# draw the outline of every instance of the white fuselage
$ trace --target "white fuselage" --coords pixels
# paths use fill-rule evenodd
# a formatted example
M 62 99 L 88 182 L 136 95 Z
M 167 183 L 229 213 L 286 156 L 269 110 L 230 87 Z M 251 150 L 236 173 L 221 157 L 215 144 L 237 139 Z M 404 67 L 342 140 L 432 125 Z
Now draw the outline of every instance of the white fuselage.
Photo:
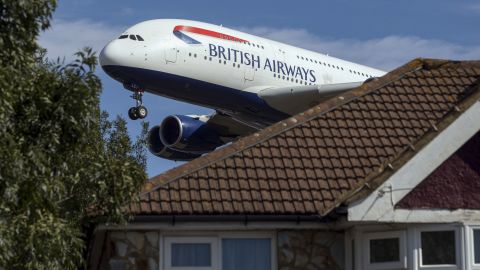
M 100 56 L 101 65 L 108 74 L 128 87 L 139 87 L 156 94 L 222 111 L 230 115 L 246 115 L 263 117 L 266 122 L 273 122 L 291 114 L 295 104 L 291 104 L 292 108 L 281 109 L 269 107 L 257 94 L 264 89 L 311 85 L 337 84 L 364 81 L 369 78 L 385 75 L 383 71 L 339 59 L 322 54 L 252 35 L 220 26 L 188 20 L 161 19 L 143 22 L 133 26 L 124 32 L 121 39 L 115 39 L 106 46 Z M 135 35 L 135 40 L 131 39 L 131 35 Z

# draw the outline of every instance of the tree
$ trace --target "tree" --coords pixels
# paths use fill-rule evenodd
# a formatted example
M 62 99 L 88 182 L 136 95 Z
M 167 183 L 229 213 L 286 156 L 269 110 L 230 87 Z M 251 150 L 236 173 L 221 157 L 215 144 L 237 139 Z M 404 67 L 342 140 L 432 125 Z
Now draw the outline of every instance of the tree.
M 128 135 L 124 121 L 121 117 L 111 122 L 106 113 L 100 113 L 99 98 L 101 91 L 101 82 L 94 73 L 97 61 L 93 51 L 87 48 L 76 54 L 77 60 L 69 64 L 58 61 L 53 62 L 46 59 L 44 51 L 36 43 L 38 34 L 49 26 L 49 21 L 56 5 L 55 0 L 38 0 L 22 1 L 0 0 L 0 182 L 0 269 L 77 269 L 82 264 L 85 245 L 83 227 L 90 222 L 123 222 L 125 218 L 121 208 L 132 199 L 146 180 L 145 167 L 145 153 L 141 138 L 133 145 Z

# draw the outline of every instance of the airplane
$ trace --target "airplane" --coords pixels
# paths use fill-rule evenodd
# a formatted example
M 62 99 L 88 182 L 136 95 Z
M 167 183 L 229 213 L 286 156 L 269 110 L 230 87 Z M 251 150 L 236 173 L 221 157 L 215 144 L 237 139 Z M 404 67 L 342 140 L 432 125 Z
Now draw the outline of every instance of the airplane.
M 153 127 L 148 133 L 148 148 L 151 153 L 164 159 L 187 161 L 196 158 L 238 138 L 252 133 L 267 126 L 308 109 L 323 101 L 361 85 L 365 82 L 384 75 L 384 71 L 339 59 L 323 54 L 311 51 L 213 24 L 181 19 L 157 19 L 141 22 L 131 27 L 104 47 L 99 56 L 101 66 L 108 75 L 122 84 L 124 88 L 133 92 L 132 98 L 136 100 L 136 106 L 130 108 L 128 114 L 132 120 L 145 118 L 149 112 L 143 104 L 142 96 L 145 91 L 169 98 L 214 109 L 214 113 L 210 115 L 169 115 L 160 124 Z

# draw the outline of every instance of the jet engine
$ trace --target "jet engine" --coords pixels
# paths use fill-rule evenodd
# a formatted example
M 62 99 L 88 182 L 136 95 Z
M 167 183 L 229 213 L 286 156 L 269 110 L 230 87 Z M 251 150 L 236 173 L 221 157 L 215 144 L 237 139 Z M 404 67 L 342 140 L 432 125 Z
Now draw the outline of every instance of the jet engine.
M 202 155 L 201 154 L 195 153 L 188 153 L 176 151 L 165 146 L 162 142 L 160 138 L 160 126 L 157 125 L 150 129 L 147 140 L 148 146 L 149 151 L 155 156 L 171 160 L 180 161 L 187 161 L 192 160 Z
M 207 123 L 208 117 L 199 116 L 177 115 L 170 115 L 165 118 L 160 125 L 155 126 L 149 131 L 148 138 L 148 147 L 150 152 L 156 156 L 172 160 L 188 161 L 207 153 L 224 144 L 217 132 Z
M 217 132 L 209 125 L 207 121 L 202 121 L 200 116 L 174 115 L 170 115 L 164 119 L 160 127 L 160 139 L 164 145 L 172 149 L 183 152 L 203 154 L 212 151 L 219 146 L 223 144 Z

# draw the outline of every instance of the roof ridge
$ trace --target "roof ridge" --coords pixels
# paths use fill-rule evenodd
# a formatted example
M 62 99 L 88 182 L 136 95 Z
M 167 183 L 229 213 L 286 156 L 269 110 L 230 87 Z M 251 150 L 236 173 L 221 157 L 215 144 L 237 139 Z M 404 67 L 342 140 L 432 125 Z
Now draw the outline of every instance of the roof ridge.
M 426 60 L 421 58 L 417 58 L 398 68 L 392 71 L 380 78 L 362 85 L 343 94 L 332 98 L 320 104 L 305 111 L 278 122 L 266 128 L 240 139 L 233 143 L 199 158 L 195 161 L 189 162 L 159 175 L 153 178 L 159 178 L 166 177 L 169 172 L 173 172 L 181 169 L 187 166 L 204 161 L 204 163 L 195 167 L 191 170 L 186 170 L 180 173 L 174 173 L 174 177 L 164 182 L 154 183 L 155 180 L 145 183 L 140 196 L 144 195 L 170 183 L 174 182 L 184 176 L 200 170 L 214 163 L 228 158 L 240 152 L 244 151 L 269 139 L 309 121 L 357 99 L 378 90 L 392 82 L 396 81 L 406 76 L 410 73 L 417 71 L 423 68 Z M 250 140 L 252 141 L 241 148 L 235 146 Z M 300 120 L 296 119 L 300 116 L 304 118 Z M 220 156 L 215 159 L 215 155 Z M 310 115 L 310 117 L 306 116 L 305 114 Z M 442 62 L 442 65 L 447 63 Z

